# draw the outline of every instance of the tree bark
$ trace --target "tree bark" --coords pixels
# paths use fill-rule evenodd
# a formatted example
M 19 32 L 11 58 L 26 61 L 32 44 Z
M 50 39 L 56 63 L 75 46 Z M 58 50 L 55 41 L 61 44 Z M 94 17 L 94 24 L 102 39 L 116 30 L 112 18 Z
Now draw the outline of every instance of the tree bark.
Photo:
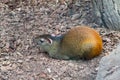
M 120 32 L 120 0 L 92 0 L 93 8 L 94 8 L 94 12 L 93 12 L 96 17 L 95 16 L 96 20 L 97 21 L 101 24 L 103 24 L 105 28 L 114 29 L 115 30 L 119 30 Z

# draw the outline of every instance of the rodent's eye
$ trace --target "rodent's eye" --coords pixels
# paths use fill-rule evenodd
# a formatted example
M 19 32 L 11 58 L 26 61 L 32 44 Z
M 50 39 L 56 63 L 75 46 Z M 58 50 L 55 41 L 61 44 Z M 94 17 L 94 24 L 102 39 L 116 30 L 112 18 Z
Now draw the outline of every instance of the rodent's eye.
M 43 43 L 48 43 L 52 44 L 52 40 L 48 38 L 44 39 L 46 38 L 41 38 L 40 41 L 40 43 L 45 44 Z
M 44 40 L 46 39 L 42 38 L 40 39 L 40 43 L 42 43 L 46 41 Z

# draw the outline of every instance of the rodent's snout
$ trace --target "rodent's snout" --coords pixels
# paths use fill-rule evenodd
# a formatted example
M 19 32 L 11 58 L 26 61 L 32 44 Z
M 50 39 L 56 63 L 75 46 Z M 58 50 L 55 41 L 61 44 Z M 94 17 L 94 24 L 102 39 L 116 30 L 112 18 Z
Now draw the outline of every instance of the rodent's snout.
M 35 37 L 34 39 L 33 37 L 32 42 L 35 43 L 36 41 Z
M 33 47 L 36 47 L 37 46 L 37 42 L 35 38 L 33 38 L 32 41 Z
M 39 40 L 35 38 L 34 37 L 32 42 L 36 45 L 38 45 L 38 42 Z

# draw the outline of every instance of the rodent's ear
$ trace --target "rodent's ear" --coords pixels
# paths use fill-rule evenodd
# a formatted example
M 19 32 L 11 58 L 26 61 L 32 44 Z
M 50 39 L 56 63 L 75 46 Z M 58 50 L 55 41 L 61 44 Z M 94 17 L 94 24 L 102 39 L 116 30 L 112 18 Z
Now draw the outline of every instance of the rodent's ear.
M 51 45 L 53 41 L 51 40 L 53 39 L 47 38 L 48 41 Z
M 50 36 L 55 37 L 57 35 L 53 34 L 50 34 Z

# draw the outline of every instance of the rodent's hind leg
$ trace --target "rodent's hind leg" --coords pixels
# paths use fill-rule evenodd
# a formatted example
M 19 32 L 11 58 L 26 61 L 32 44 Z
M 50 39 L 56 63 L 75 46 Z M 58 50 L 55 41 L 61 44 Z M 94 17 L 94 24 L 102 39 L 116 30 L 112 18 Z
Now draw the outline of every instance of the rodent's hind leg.
M 78 55 L 76 56 L 70 57 L 71 60 L 80 60 L 82 58 Z
M 84 50 L 82 51 L 84 51 L 82 56 L 84 56 L 80 59 L 87 60 L 91 59 L 92 55 L 91 53 L 94 47 L 93 44 L 89 43 L 85 43 L 87 44 L 84 44 L 84 49 L 83 47 Z

